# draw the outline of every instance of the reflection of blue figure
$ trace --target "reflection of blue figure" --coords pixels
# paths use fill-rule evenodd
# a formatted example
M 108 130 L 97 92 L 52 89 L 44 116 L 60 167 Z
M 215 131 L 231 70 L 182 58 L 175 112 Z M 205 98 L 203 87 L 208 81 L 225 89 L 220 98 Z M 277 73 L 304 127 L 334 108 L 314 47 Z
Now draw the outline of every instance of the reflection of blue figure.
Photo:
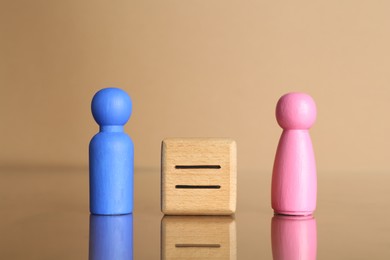
M 89 260 L 133 260 L 133 214 L 112 216 L 100 216 L 90 214 L 90 229 L 89 252 Z
M 93 98 L 91 108 L 95 120 L 100 126 L 100 132 L 93 137 L 90 143 L 89 149 L 90 183 L 90 211 L 92 214 L 105 215 L 119 215 L 132 213 L 133 207 L 133 166 L 134 151 L 132 139 L 124 132 L 124 125 L 128 120 L 132 111 L 132 103 L 130 98 L 126 92 L 117 88 L 106 88 L 97 92 Z

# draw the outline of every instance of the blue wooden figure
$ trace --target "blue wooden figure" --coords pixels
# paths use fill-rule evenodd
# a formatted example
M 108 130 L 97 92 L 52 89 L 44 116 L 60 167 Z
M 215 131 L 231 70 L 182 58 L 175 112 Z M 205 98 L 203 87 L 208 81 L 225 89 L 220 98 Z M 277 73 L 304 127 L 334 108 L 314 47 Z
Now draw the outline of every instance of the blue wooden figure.
M 126 215 L 112 216 L 106 216 L 90 215 L 90 226 L 89 249 L 89 260 L 133 260 L 133 217 L 131 213 Z
M 93 137 L 89 146 L 90 203 L 90 213 L 100 215 L 116 215 L 132 213 L 133 207 L 133 182 L 134 148 L 132 140 L 124 131 L 124 126 L 130 117 L 132 110 L 132 102 L 128 94 L 124 91 L 118 88 L 106 88 L 97 92 L 93 98 L 91 106 L 93 116 L 95 120 L 100 126 L 100 132 Z

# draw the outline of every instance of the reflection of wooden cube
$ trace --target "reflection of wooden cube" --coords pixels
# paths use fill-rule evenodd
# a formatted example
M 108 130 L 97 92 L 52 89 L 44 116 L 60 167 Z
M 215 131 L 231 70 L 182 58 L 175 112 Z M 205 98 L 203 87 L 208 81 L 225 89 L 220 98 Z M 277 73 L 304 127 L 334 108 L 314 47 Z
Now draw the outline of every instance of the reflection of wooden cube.
M 236 259 L 236 233 L 235 220 L 230 216 L 166 216 L 162 219 L 161 228 L 161 260 L 186 259 L 194 259 L 203 260 L 216 259 L 231 260 Z
M 171 139 L 165 139 L 162 143 L 162 164 L 161 168 L 162 202 L 161 209 L 164 214 L 173 215 L 229 215 L 234 213 L 236 209 L 236 183 L 237 167 L 236 142 L 230 139 L 206 138 L 173 138 Z

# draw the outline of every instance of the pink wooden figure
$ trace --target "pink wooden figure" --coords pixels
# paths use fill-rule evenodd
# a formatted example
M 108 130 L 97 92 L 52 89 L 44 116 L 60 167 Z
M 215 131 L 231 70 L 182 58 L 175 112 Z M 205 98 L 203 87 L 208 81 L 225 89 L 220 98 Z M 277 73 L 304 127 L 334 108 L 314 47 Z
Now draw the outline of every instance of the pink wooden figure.
M 311 216 L 285 216 L 277 215 L 272 218 L 271 229 L 272 255 L 274 260 L 316 260 L 317 250 L 317 233 L 316 220 Z
M 277 148 L 273 169 L 271 198 L 272 196 L 272 207 L 276 214 L 293 215 L 312 215 L 316 207 L 317 182 L 315 158 L 311 140 L 309 133 L 309 129 L 314 123 L 316 119 L 316 106 L 314 100 L 308 95 L 304 93 L 288 93 L 280 98 L 277 104 L 276 111 L 276 117 L 279 125 L 284 129 Z

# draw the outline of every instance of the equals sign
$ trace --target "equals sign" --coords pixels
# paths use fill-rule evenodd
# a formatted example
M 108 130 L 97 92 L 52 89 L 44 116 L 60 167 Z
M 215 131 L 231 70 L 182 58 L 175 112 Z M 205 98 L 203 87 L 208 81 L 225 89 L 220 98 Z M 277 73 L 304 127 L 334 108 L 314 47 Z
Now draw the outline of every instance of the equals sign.
M 221 166 L 219 165 L 177 165 L 176 164 L 175 169 L 221 169 Z M 222 187 L 219 185 L 176 185 L 175 188 L 178 189 L 219 189 Z

